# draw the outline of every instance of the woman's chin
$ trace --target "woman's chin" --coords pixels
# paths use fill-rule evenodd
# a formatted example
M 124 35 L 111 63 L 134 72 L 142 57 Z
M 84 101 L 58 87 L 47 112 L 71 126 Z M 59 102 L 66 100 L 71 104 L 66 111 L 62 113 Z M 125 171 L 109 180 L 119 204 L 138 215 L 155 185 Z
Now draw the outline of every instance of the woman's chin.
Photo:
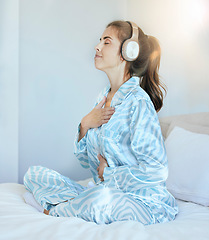
M 95 68 L 99 70 L 103 70 L 101 66 L 98 65 L 100 64 L 95 63 Z

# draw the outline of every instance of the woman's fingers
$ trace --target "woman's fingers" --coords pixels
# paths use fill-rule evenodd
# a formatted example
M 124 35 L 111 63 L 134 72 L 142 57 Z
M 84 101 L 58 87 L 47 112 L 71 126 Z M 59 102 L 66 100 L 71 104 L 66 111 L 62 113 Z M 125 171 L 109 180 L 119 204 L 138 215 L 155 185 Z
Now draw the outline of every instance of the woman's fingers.
M 100 109 L 98 108 L 102 108 L 102 107 L 105 103 L 107 99 L 105 95 L 102 100 L 101 100 L 99 104 L 98 102 L 98 105 L 94 108 Z
M 115 108 L 113 107 L 109 107 L 111 108 L 104 108 L 105 111 L 110 112 L 114 112 L 115 110 Z
M 106 108 L 108 109 L 104 108 L 102 110 L 103 115 L 104 114 L 112 114 L 116 111 L 115 110 L 114 108 Z
M 103 120 L 108 120 L 113 116 L 111 115 L 112 116 L 107 115 L 109 116 L 105 116 L 104 115 Z
M 113 112 L 108 112 L 104 114 L 102 115 L 104 116 L 111 116 L 115 113 Z
M 108 107 L 102 108 L 104 104 L 106 101 L 106 97 L 104 97 L 100 103 L 88 114 L 85 117 L 85 125 L 89 127 L 87 128 L 96 128 L 109 121 L 111 117 L 114 113 L 115 112 L 115 108 L 113 107 Z
M 108 123 L 109 120 L 102 120 L 102 124 Z
M 100 168 L 98 171 L 98 175 L 100 179 L 103 177 L 100 171 Z
M 106 110 L 108 111 L 104 111 L 102 115 L 103 120 L 109 120 L 111 118 L 115 111 L 113 110 Z

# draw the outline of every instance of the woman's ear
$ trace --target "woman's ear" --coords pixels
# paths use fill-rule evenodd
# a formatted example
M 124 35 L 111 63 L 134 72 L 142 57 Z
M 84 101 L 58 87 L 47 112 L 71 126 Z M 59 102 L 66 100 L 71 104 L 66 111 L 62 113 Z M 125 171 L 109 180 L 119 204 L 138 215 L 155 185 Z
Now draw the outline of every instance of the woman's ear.
M 120 55 L 120 59 L 122 63 L 124 60 L 125 59 L 121 56 L 123 55 Z

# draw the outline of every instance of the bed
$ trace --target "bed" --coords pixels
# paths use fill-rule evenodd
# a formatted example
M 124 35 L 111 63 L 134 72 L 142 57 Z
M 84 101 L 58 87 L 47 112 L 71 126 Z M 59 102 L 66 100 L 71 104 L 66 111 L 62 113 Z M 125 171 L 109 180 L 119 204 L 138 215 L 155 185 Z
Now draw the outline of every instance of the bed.
M 187 239 L 202 240 L 209 240 L 209 234 L 209 162 L 209 113 L 196 113 L 198 114 L 181 115 L 162 118 L 160 120 L 161 127 L 165 142 L 169 166 L 169 177 L 166 184 L 168 188 L 176 198 L 179 208 L 179 213 L 174 221 L 166 223 L 144 226 L 140 223 L 133 221 L 115 222 L 108 225 L 99 225 L 76 218 L 52 217 L 39 212 L 34 208 L 24 202 L 23 195 L 26 191 L 23 185 L 14 183 L 6 183 L 0 184 L 0 240 L 21 239 L 21 240 L 54 239 L 70 239 L 77 240 L 86 239 L 95 240 L 103 239 L 107 240 L 111 239 L 130 240 L 134 239 L 141 240 L 149 239 L 156 240 L 183 240 Z M 86 186 L 90 179 L 78 182 Z

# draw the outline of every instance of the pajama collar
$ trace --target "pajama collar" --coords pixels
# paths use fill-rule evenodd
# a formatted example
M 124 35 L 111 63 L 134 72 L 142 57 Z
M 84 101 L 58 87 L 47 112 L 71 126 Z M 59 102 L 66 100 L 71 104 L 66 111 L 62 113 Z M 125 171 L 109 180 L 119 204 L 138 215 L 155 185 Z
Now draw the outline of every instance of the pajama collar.
M 131 77 L 130 79 L 120 86 L 120 87 L 114 95 L 111 102 L 111 107 L 113 107 L 117 105 L 121 104 L 124 99 L 127 98 L 127 97 L 132 90 L 134 90 L 138 85 L 139 87 L 139 77 Z M 107 96 L 110 89 L 110 84 L 108 84 L 104 89 L 100 95 L 98 99 L 98 103 L 102 100 L 104 96 L 108 97 Z

